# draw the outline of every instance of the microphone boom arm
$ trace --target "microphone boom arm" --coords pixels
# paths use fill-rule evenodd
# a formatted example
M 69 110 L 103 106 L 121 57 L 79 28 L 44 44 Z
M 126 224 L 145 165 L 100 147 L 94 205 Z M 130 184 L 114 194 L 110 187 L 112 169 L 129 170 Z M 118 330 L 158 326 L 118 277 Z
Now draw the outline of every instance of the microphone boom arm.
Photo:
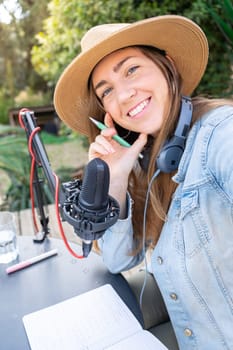
M 101 210 L 91 210 L 90 212 L 84 208 L 78 205 L 81 189 L 82 181 L 77 179 L 62 184 L 62 185 L 59 189 L 59 209 L 62 219 L 66 221 L 73 226 L 75 232 L 83 241 L 83 252 L 85 258 L 89 253 L 92 245 L 92 241 L 100 238 L 104 234 L 105 230 L 114 224 L 118 220 L 120 210 L 118 202 L 112 197 L 108 195 L 107 206 L 101 213 Z M 35 169 L 34 183 L 33 183 L 37 197 L 40 214 L 40 216 L 44 219 L 41 183 L 38 178 L 37 168 L 36 167 L 41 166 L 43 170 L 51 191 L 54 197 L 56 192 L 56 183 L 54 173 L 51 168 L 47 154 L 39 135 L 35 132 L 36 126 L 35 116 L 33 111 L 25 110 L 20 111 L 20 119 L 24 127 L 28 141 L 32 137 L 31 141 L 34 155 L 35 155 Z M 96 161 L 101 168 L 104 165 L 108 168 L 105 162 L 97 158 Z M 43 241 L 49 231 L 47 228 L 44 232 L 44 236 L 40 239 L 36 239 L 36 241 L 41 242 Z M 44 220 L 41 220 L 41 223 L 48 223 L 48 219 Z
M 55 188 L 56 188 L 54 175 L 53 174 L 46 151 L 40 137 L 36 132 L 32 139 L 33 149 L 35 151 L 37 164 L 38 164 L 42 167 L 49 185 L 51 191 L 54 197 L 55 193 Z M 21 112 L 21 115 L 27 137 L 29 139 L 31 135 L 34 131 L 36 128 L 36 123 L 35 119 L 34 112 L 30 111 L 23 111 L 25 112 Z M 63 193 L 61 192 L 60 194 L 62 198 L 63 197 Z

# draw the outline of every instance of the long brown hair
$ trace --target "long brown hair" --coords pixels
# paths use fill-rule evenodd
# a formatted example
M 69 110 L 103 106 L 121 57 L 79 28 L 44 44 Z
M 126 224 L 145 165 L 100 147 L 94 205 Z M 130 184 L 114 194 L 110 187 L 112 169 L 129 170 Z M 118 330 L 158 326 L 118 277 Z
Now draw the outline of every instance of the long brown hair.
M 133 208 L 133 216 L 134 236 L 137 247 L 133 253 L 136 253 L 140 249 L 142 244 L 143 219 L 146 195 L 149 183 L 156 169 L 156 160 L 162 146 L 173 134 L 178 121 L 180 106 L 182 86 L 182 80 L 172 60 L 164 53 L 156 48 L 144 46 L 137 46 L 145 56 L 149 57 L 160 69 L 164 75 L 168 85 L 169 93 L 169 104 L 167 107 L 161 128 L 156 138 L 153 139 L 150 148 L 150 158 L 148 168 L 146 172 L 137 164 L 130 174 L 128 189 L 132 197 L 134 203 Z M 168 174 L 161 172 L 152 185 L 148 204 L 146 220 L 146 242 L 147 246 L 154 247 L 159 238 L 173 194 L 177 185 L 172 179 L 174 173 Z M 209 99 L 201 97 L 192 98 L 193 108 L 192 124 L 208 111 L 224 104 L 233 104 L 233 101 L 221 99 Z M 95 115 L 99 120 L 103 120 L 104 116 L 104 111 L 97 98 L 90 82 L 89 86 L 90 96 L 90 115 Z M 92 142 L 98 132 L 90 124 L 90 142 Z

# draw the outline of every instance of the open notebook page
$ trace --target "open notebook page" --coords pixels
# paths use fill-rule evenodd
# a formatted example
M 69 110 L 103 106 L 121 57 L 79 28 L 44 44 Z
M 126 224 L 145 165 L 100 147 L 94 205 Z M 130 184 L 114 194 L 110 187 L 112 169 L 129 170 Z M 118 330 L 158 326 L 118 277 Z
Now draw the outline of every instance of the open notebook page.
M 107 348 L 107 350 L 129 350 L 131 349 L 136 350 L 140 350 L 144 349 L 149 350 L 168 350 L 154 335 L 147 331 L 143 330 L 140 332 L 138 332 L 131 336 L 118 343 L 113 345 L 113 346 Z
M 29 341 L 32 350 L 62 350 L 66 349 L 73 350 L 82 350 L 86 349 L 101 350 L 133 334 L 141 329 L 141 325 L 115 291 L 110 285 L 106 285 L 49 307 L 27 315 L 23 317 L 24 324 Z

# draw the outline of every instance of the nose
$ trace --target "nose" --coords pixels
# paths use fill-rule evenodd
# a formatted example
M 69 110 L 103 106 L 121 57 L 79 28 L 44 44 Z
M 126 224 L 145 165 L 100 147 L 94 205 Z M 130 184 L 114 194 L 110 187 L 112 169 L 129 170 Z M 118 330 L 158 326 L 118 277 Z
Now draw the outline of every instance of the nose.
M 136 95 L 136 89 L 134 87 L 130 86 L 124 86 L 126 85 L 122 86 L 118 89 L 118 101 L 122 103 L 126 102 Z

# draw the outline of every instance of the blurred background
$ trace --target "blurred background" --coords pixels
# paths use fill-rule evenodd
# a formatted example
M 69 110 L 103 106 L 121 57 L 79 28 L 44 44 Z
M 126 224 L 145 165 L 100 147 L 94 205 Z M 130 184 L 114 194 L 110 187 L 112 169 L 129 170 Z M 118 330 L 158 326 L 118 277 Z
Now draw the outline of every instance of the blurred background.
M 145 0 L 107 0 L 42 0 L 38 1 L 28 0 L 0 0 L 0 180 L 0 210 L 5 209 L 15 211 L 30 207 L 29 192 L 29 161 L 25 133 L 18 125 L 18 112 L 23 107 L 28 107 L 35 111 L 38 123 L 41 127 L 41 137 L 45 145 L 53 170 L 65 181 L 78 174 L 87 161 L 87 139 L 73 132 L 60 122 L 53 107 L 53 94 L 56 81 L 65 67 L 80 52 L 80 40 L 84 32 L 94 25 L 113 22 L 132 22 L 141 19 L 164 14 L 177 14 L 186 16 L 200 25 L 207 35 L 210 47 L 210 57 L 207 70 L 201 83 L 194 94 L 216 97 L 232 97 L 233 93 L 232 69 L 233 65 L 233 4 L 231 0 L 159 0 L 155 1 Z M 48 194 L 47 202 L 52 202 L 53 198 Z

